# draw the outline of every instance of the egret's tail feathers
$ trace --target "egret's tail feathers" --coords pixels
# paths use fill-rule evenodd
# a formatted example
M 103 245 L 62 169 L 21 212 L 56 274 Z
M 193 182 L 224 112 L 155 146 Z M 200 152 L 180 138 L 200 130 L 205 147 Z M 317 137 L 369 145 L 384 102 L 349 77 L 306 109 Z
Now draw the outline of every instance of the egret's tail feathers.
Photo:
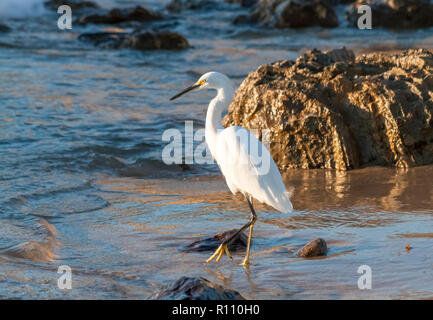
M 294 188 L 292 188 L 288 191 L 284 192 L 281 196 L 276 199 L 275 203 L 274 208 L 283 213 L 289 213 L 293 211 L 293 207 L 291 202 L 290 199 L 292 196 L 294 192 Z

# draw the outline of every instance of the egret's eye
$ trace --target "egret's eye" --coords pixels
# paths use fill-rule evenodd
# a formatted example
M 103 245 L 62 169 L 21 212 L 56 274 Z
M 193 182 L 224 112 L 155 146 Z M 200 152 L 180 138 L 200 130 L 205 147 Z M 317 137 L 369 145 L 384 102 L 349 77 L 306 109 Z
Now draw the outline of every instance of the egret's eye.
M 197 85 L 203 86 L 206 82 L 206 80 L 205 79 L 201 79 L 203 80 L 198 80 L 200 81 L 196 82 L 196 86 Z

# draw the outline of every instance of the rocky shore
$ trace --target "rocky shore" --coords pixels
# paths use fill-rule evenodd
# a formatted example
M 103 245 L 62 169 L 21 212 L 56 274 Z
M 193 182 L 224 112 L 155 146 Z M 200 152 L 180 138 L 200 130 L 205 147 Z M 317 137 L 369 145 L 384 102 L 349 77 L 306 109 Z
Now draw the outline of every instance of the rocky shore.
M 433 3 L 428 0 L 358 0 L 347 9 L 347 19 L 356 27 L 359 16 L 358 12 L 358 8 L 363 5 L 367 5 L 370 6 L 372 13 L 372 21 L 373 27 L 383 27 L 393 29 L 402 29 L 425 28 L 433 26 Z
M 251 9 L 249 15 L 240 15 L 235 21 L 235 23 L 249 23 L 258 24 L 265 27 L 286 28 L 300 28 L 314 26 L 319 26 L 327 28 L 333 28 L 338 27 L 340 23 L 336 10 L 336 6 L 345 6 L 345 17 L 354 27 L 358 27 L 358 20 L 362 15 L 357 11 L 361 6 L 367 5 L 371 8 L 372 16 L 372 28 L 382 27 L 392 29 L 400 29 L 427 28 L 433 26 L 433 3 L 428 0 L 314 0 L 259 0 L 251 4 Z

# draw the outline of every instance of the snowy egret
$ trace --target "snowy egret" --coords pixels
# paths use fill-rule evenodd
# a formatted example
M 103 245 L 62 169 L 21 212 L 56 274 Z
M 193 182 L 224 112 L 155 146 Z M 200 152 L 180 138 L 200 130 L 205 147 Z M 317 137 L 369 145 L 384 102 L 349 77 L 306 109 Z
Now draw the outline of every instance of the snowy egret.
M 286 189 L 279 171 L 269 152 L 251 132 L 244 128 L 236 126 L 232 126 L 224 129 L 222 125 L 222 111 L 227 108 L 233 99 L 235 91 L 232 81 L 226 75 L 216 72 L 207 72 L 196 83 L 169 99 L 173 100 L 194 89 L 217 89 L 217 94 L 209 104 L 206 117 L 205 130 L 205 139 L 211 153 L 225 178 L 230 191 L 234 194 L 239 192 L 243 194 L 249 206 L 251 212 L 250 221 L 242 227 L 228 239 L 224 240 L 212 256 L 205 262 L 209 262 L 215 259 L 218 263 L 225 251 L 229 258 L 231 257 L 228 247 L 239 235 L 242 231 L 249 227 L 249 234 L 246 255 L 242 265 L 248 267 L 253 228 L 257 218 L 253 205 L 253 198 L 274 208 L 281 212 L 291 212 L 293 208 L 290 199 L 291 194 Z M 268 168 L 264 173 L 260 171 L 257 165 L 264 156 L 268 158 Z M 253 144 L 260 147 L 262 155 L 260 160 L 257 155 L 250 151 Z M 240 137 L 247 137 L 241 140 Z

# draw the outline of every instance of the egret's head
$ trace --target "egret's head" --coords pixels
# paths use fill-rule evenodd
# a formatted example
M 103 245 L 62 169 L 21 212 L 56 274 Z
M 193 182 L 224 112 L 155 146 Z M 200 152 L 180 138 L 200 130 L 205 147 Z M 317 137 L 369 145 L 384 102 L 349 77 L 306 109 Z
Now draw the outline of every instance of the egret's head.
M 218 89 L 223 88 L 228 85 L 232 85 L 230 79 L 225 75 L 218 72 L 208 72 L 200 77 L 198 81 L 194 84 L 181 92 L 172 97 L 170 100 L 173 100 L 190 91 L 195 90 L 200 90 L 205 88 L 212 89 Z

